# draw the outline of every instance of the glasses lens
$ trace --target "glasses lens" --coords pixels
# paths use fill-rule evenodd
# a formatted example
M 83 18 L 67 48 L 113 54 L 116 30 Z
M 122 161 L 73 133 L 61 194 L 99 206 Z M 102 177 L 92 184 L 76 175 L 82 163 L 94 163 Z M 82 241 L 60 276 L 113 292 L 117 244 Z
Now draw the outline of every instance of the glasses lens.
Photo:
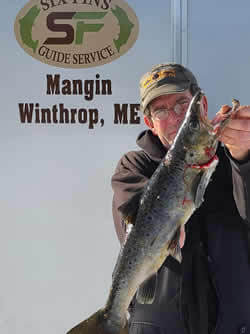
M 152 116 L 153 120 L 154 119 L 162 120 L 167 119 L 168 115 L 169 115 L 169 111 L 166 109 L 163 109 L 155 111 L 153 115 Z
M 173 109 L 176 115 L 181 115 L 183 110 L 183 106 L 179 104 L 177 104 L 173 107 L 175 108 Z
M 154 119 L 161 120 L 166 120 L 169 116 L 169 115 L 172 110 L 175 114 L 176 115 L 180 116 L 184 113 L 182 112 L 186 112 L 189 102 L 190 101 L 184 101 L 180 103 L 178 103 L 172 108 L 174 109 L 161 109 L 157 110 L 152 114 L 152 118 Z

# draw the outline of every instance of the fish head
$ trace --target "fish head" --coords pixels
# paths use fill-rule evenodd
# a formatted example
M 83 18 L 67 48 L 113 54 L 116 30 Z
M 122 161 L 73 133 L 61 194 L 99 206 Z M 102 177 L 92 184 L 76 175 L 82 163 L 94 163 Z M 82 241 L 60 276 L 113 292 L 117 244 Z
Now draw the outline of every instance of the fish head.
M 172 147 L 175 147 L 175 150 L 179 151 L 184 152 L 185 156 L 184 158 L 188 166 L 189 165 L 201 165 L 205 164 L 209 161 L 214 158 L 216 152 L 217 146 L 217 140 L 214 132 L 213 127 L 207 117 L 207 111 L 203 102 L 204 94 L 200 89 L 192 99 L 190 103 L 184 120 L 177 134 L 174 142 Z

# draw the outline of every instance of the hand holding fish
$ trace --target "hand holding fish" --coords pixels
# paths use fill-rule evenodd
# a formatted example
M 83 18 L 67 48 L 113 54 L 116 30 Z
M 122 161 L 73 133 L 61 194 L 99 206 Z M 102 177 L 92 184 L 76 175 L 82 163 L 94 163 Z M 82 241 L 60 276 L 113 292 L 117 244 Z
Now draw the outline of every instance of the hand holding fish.
M 219 140 L 223 142 L 228 149 L 233 158 L 240 161 L 246 159 L 250 151 L 250 106 L 239 106 L 237 112 L 234 117 L 230 121 L 223 131 L 219 139 Z M 218 113 L 226 113 L 232 108 L 226 105 L 223 105 Z
M 219 111 L 211 122 L 214 127 L 215 132 L 217 132 L 218 139 L 225 144 L 233 158 L 239 161 L 243 160 L 247 158 L 250 151 L 250 106 L 240 106 L 238 100 L 233 99 L 233 108 L 227 105 L 223 105 Z M 181 249 L 185 242 L 185 227 L 183 224 L 180 229 L 179 245 Z M 224 122 L 224 127 L 222 126 L 217 127 L 217 124 L 221 125 L 220 124 Z M 229 117 L 229 113 L 231 114 Z

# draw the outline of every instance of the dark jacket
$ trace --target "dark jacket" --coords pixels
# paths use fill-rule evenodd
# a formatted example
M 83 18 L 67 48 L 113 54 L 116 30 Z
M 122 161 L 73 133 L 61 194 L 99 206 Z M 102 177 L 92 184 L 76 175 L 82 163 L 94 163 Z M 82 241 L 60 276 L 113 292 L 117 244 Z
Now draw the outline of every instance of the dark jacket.
M 214 328 L 213 333 L 222 334 L 250 333 L 250 267 L 248 261 L 248 240 L 250 221 L 250 170 L 250 162 L 237 163 L 220 144 L 217 151 L 220 161 L 207 188 L 205 195 L 205 200 L 201 206 L 190 219 L 186 226 L 186 241 L 182 251 L 184 259 L 190 248 L 194 249 L 195 242 L 192 228 L 198 221 L 202 229 L 197 242 L 198 247 L 202 247 L 207 265 L 209 280 L 216 293 L 216 298 L 211 291 L 209 298 L 209 313 L 210 329 Z M 119 207 L 129 200 L 144 187 L 166 153 L 165 149 L 157 137 L 148 129 L 139 135 L 137 143 L 141 150 L 129 152 L 122 157 L 118 164 L 112 179 L 112 185 L 114 193 L 113 204 L 113 214 L 116 231 L 121 244 L 125 236 L 125 229 Z M 179 273 L 170 266 L 164 265 L 159 269 L 156 297 L 152 305 L 143 305 L 135 303 L 131 317 L 131 333 L 155 333 L 186 334 L 185 320 L 182 316 L 180 310 L 180 293 L 182 285 L 183 273 Z

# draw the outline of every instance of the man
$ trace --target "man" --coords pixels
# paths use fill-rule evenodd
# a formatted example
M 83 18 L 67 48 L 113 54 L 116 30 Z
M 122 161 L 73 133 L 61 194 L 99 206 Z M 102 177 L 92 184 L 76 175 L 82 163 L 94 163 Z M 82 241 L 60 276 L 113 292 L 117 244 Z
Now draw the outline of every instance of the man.
M 139 304 L 135 297 L 131 305 L 130 324 L 130 334 L 138 333 L 201 334 L 205 333 L 228 334 L 250 332 L 250 192 L 250 106 L 241 106 L 236 115 L 223 132 L 220 138 L 221 143 L 216 151 L 220 161 L 205 192 L 205 201 L 190 219 L 181 232 L 179 243 L 182 248 L 182 265 L 169 255 L 159 271 L 154 304 Z M 126 226 L 119 208 L 125 203 L 130 201 L 147 183 L 171 145 L 184 118 L 190 101 L 199 88 L 196 78 L 188 69 L 180 65 L 170 63 L 154 66 L 150 72 L 145 74 L 140 81 L 141 109 L 144 114 L 144 120 L 149 129 L 141 133 L 136 141 L 141 150 L 127 153 L 120 159 L 112 179 L 112 185 L 114 193 L 113 204 L 114 223 L 119 240 L 123 243 L 126 233 Z M 208 108 L 207 99 L 203 97 L 202 104 L 206 113 Z M 223 106 L 221 111 L 226 112 L 231 107 Z

